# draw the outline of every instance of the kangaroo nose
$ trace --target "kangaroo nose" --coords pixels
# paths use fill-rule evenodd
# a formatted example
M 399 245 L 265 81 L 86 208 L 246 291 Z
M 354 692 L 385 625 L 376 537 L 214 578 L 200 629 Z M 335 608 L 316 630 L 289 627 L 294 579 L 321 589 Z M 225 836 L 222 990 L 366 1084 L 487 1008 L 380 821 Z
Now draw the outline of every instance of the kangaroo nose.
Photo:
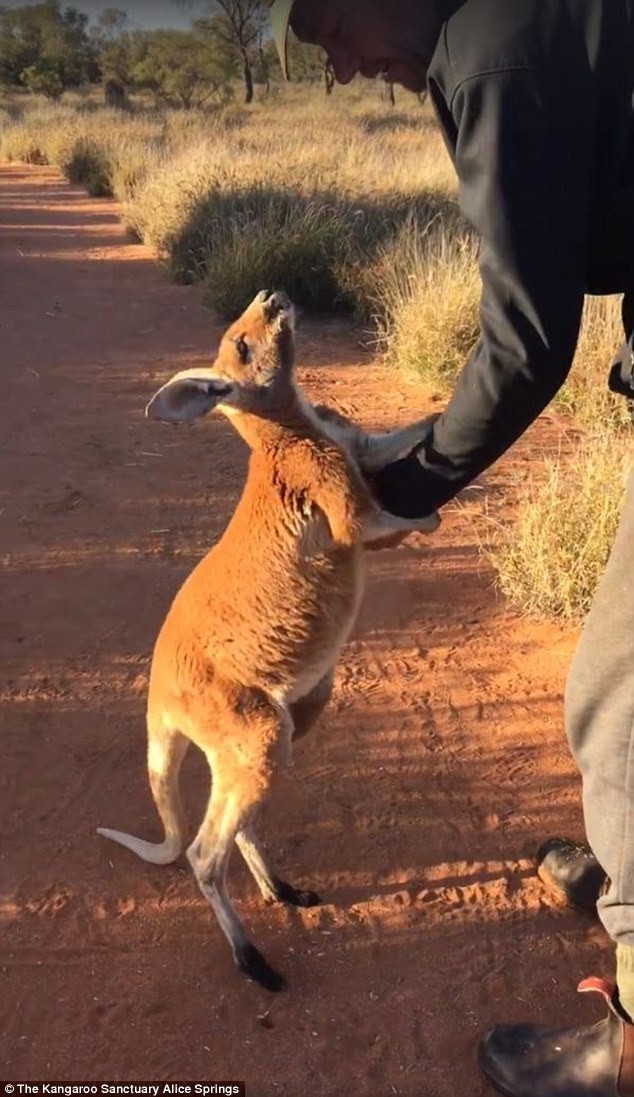
M 279 290 L 271 293 L 265 303 L 266 310 L 270 317 L 274 317 L 282 311 L 290 308 L 291 304 L 290 300 L 284 291 Z

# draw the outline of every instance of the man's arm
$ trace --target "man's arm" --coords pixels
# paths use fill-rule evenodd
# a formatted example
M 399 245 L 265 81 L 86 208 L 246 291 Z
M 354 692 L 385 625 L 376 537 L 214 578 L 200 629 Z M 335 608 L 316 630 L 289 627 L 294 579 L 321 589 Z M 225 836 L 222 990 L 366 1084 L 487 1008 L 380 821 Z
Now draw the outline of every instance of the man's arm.
M 375 477 L 374 488 L 384 508 L 407 516 L 435 511 L 497 459 L 539 415 L 564 382 L 574 357 L 584 298 L 587 229 L 590 212 L 593 134 L 593 103 L 582 73 L 573 65 L 552 66 L 552 71 L 517 70 L 479 76 L 463 82 L 449 104 L 458 130 L 456 165 L 460 179 L 460 206 L 481 237 L 481 340 L 461 374 L 448 406 L 435 425 L 431 441 L 415 456 L 390 466 Z

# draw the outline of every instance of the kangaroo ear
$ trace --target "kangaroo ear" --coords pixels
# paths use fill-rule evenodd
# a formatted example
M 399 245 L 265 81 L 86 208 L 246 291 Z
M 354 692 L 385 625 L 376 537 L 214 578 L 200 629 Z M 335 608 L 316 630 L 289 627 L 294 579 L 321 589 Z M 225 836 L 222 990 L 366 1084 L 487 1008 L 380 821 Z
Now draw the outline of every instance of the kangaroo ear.
M 145 414 L 148 418 L 169 422 L 186 422 L 204 416 L 232 392 L 234 385 L 204 370 L 193 370 L 179 373 L 158 390 L 146 407 Z

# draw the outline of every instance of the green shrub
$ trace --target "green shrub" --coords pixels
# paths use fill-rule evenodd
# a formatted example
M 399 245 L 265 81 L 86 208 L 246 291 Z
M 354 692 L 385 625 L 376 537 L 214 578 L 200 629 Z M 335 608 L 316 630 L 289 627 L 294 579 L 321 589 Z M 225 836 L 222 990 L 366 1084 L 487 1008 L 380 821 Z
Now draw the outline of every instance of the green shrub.
M 93 141 L 83 139 L 79 139 L 63 169 L 70 182 L 84 184 L 90 196 L 97 197 L 112 197 L 113 193 L 110 158 L 106 149 Z
M 254 190 L 220 200 L 207 225 L 202 261 L 208 302 L 226 318 L 239 314 L 256 292 L 267 286 L 284 288 L 296 303 L 313 310 L 350 308 L 351 304 L 339 274 L 352 244 L 348 220 L 335 205 L 312 200 L 294 201 L 282 194 Z

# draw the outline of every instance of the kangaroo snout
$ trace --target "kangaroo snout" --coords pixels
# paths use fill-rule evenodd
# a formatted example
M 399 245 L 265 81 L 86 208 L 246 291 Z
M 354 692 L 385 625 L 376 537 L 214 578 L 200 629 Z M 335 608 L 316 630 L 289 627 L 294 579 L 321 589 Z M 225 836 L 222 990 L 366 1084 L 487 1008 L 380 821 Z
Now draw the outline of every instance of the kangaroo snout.
M 286 319 L 290 326 L 294 326 L 295 312 L 295 308 L 287 294 L 282 290 L 277 290 L 270 292 L 267 289 L 257 296 L 262 303 L 266 321 L 270 323 L 277 318 Z

